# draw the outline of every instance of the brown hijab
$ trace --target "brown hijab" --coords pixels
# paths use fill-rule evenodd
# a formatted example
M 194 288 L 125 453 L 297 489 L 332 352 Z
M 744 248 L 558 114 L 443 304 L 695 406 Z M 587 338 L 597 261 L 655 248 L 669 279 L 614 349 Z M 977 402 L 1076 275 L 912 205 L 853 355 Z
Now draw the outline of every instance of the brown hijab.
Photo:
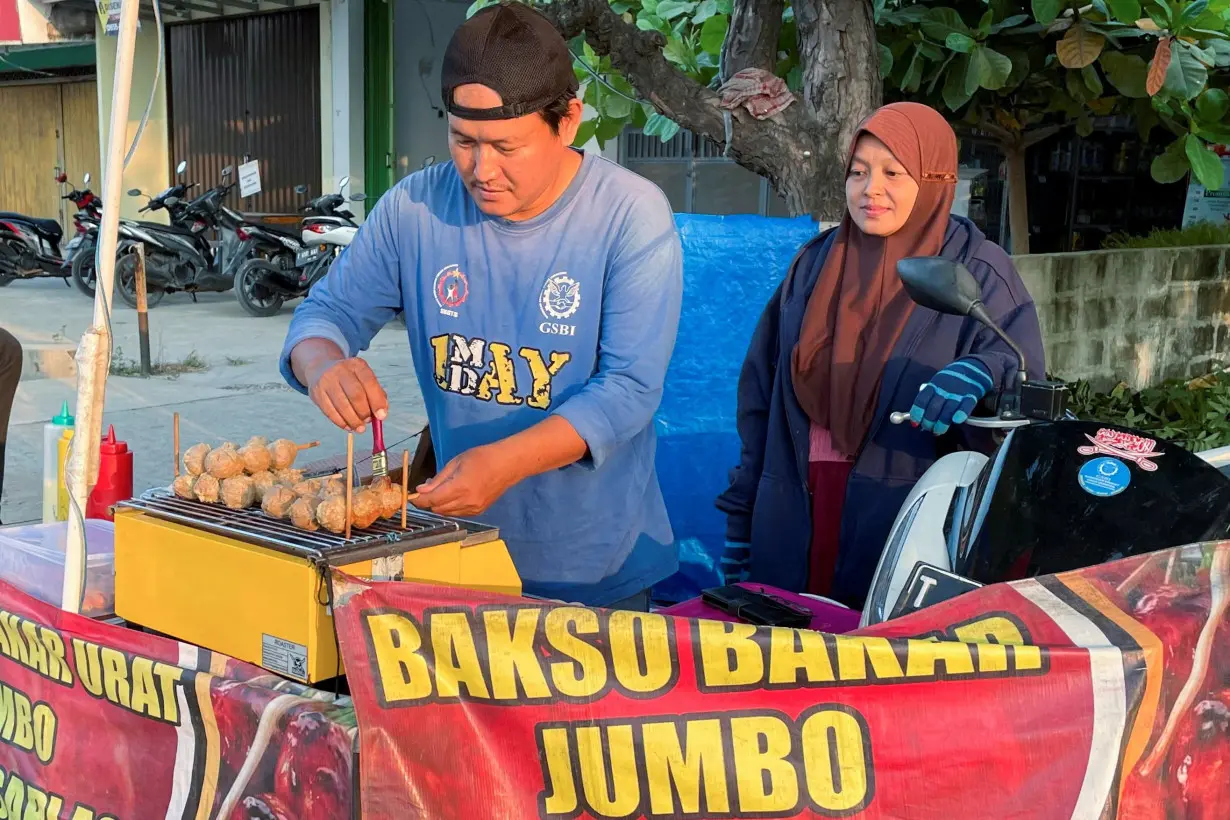
M 957 181 L 957 149 L 955 133 L 939 113 L 923 104 L 897 102 L 878 109 L 860 127 L 855 137 L 869 133 L 884 143 L 920 187 L 913 210 L 900 230 L 884 238 L 863 233 L 846 212 L 805 310 L 799 341 L 792 354 L 793 387 L 799 403 L 813 422 L 831 433 L 833 446 L 844 455 L 854 456 L 866 436 L 875 409 L 883 371 L 913 308 L 896 272 L 896 262 L 908 256 L 939 256 L 947 229 Z M 847 168 L 855 150 L 852 144 Z

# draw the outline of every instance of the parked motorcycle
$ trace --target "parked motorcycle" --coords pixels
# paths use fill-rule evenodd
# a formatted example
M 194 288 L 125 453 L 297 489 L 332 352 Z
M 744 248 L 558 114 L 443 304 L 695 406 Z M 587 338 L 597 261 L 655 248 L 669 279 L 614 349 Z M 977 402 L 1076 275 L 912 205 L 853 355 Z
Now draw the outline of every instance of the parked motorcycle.
M 92 300 L 95 292 L 97 235 L 101 221 L 101 216 L 94 215 L 80 219 L 83 230 L 81 247 L 71 261 L 71 277 L 78 290 Z M 168 211 L 171 225 L 180 228 L 201 231 L 208 226 L 203 221 L 188 214 L 185 199 L 187 192 L 196 187 L 199 183 L 188 183 L 181 181 L 152 198 L 149 203 L 142 211 L 155 211 L 164 209 Z M 139 240 L 131 231 L 133 227 L 139 228 L 162 229 L 167 226 L 161 223 L 121 219 L 118 230 L 119 249 Z M 182 176 L 188 165 L 181 160 L 176 170 L 177 176 Z
M 0 288 L 17 279 L 44 278 L 64 278 L 66 286 L 71 258 L 83 248 L 83 221 L 98 217 L 102 201 L 88 189 L 90 174 L 84 176 L 83 189 L 74 189 L 60 198 L 71 201 L 77 208 L 74 218 L 76 232 L 61 254 L 60 243 L 63 238 L 63 230 L 58 220 L 38 218 L 12 212 L 0 212 Z M 58 171 L 54 180 L 62 186 L 68 183 L 66 174 Z
M 262 240 L 272 249 L 272 253 L 247 260 L 235 277 L 235 293 L 238 302 L 250 315 L 261 317 L 276 315 L 286 300 L 306 296 L 312 287 L 326 275 L 333 261 L 350 242 L 358 229 L 353 213 L 344 207 L 346 201 L 359 202 L 366 200 L 365 194 L 355 193 L 347 197 L 343 194 L 350 177 L 343 177 L 338 192 L 310 200 L 301 210 L 305 214 L 296 242 L 285 235 L 262 226 L 257 231 L 269 234 Z M 306 194 L 306 186 L 297 186 L 296 193 Z M 260 238 L 249 225 L 245 230 Z
M 121 225 L 122 241 L 116 266 L 116 285 L 122 299 L 132 307 L 136 307 L 136 244 L 145 246 L 147 305 L 155 307 L 166 294 L 183 291 L 195 296 L 198 292 L 224 292 L 232 287 L 236 272 L 249 255 L 255 241 L 239 237 L 238 228 L 244 224 L 242 216 L 224 206 L 223 202 L 234 186 L 232 169 L 229 165 L 222 172 L 222 182 L 183 206 L 183 218 L 168 225 L 124 221 Z M 160 207 L 175 208 L 181 204 L 180 198 L 163 193 L 141 208 L 142 212 Z M 206 230 L 212 227 L 219 231 L 221 239 L 216 245 L 207 239 Z M 130 196 L 144 196 L 138 188 L 129 192 Z
M 1194 453 L 1138 430 L 1075 419 L 1066 409 L 1066 389 L 1062 383 L 1029 380 L 1021 352 L 1013 346 L 1020 360 L 1020 379 L 1000 400 L 995 416 L 971 416 L 964 424 L 990 430 L 1000 443 L 989 457 L 977 452 L 958 452 L 940 458 L 924 473 L 905 501 L 893 525 L 875 574 L 860 624 L 866 627 L 937 603 L 982 585 L 1077 569 L 1161 549 L 1230 538 L 1230 448 Z M 1013 345 L 982 308 L 978 283 L 962 265 L 938 258 L 915 258 L 900 261 L 897 271 L 914 302 L 942 313 L 972 316 Z M 892 413 L 889 420 L 897 425 L 909 420 L 908 413 Z

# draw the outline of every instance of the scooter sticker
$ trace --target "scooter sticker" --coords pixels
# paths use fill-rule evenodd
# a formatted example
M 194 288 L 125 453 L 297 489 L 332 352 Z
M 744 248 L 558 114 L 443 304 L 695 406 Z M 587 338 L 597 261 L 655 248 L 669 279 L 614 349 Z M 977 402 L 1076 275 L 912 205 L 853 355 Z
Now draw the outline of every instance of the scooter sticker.
M 1092 446 L 1080 446 L 1077 451 L 1083 455 L 1094 455 L 1100 453 L 1131 461 L 1145 471 L 1157 471 L 1157 465 L 1150 460 L 1165 454 L 1154 450 L 1157 442 L 1151 439 L 1124 432 L 1103 428 L 1094 436 L 1086 435 Z
M 1082 489 L 1090 495 L 1103 498 L 1113 497 L 1121 493 L 1129 486 L 1131 479 L 1130 469 L 1127 464 L 1117 458 L 1104 456 L 1087 461 L 1081 468 L 1078 475 L 1078 481 Z

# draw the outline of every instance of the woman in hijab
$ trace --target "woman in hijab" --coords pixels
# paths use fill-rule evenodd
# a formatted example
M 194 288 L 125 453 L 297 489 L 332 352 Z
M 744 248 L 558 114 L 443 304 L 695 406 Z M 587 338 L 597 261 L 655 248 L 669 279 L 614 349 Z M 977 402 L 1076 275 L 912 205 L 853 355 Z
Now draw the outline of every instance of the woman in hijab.
M 794 591 L 825 595 L 856 607 L 862 605 L 892 523 L 916 479 L 945 451 L 987 444 L 966 434 L 960 426 L 983 397 L 1003 390 L 1016 377 L 1017 359 L 998 337 L 971 318 L 945 315 L 913 304 L 896 273 L 896 262 L 910 256 L 940 256 L 964 264 L 978 280 L 987 312 L 1022 348 L 1033 371 L 1043 373 L 1042 339 L 1035 308 L 1008 255 L 967 219 L 950 215 L 957 181 L 956 134 L 938 112 L 917 103 L 896 103 L 879 108 L 860 127 L 848 161 L 846 185 L 847 212 L 838 228 L 821 234 L 801 249 L 757 324 L 739 380 L 737 420 L 742 456 L 716 506 L 728 515 L 727 550 L 722 560 L 728 581 L 750 580 Z M 908 409 L 913 425 L 891 425 L 889 413 Z

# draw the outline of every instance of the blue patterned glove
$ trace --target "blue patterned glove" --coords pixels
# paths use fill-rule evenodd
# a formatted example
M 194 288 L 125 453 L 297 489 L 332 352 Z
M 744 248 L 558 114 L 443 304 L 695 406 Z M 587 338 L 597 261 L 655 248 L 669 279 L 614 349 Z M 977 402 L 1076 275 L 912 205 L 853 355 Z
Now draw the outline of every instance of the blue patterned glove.
M 750 544 L 727 541 L 720 561 L 719 570 L 723 578 L 723 584 L 728 585 L 748 580 L 750 570 Z
M 963 424 L 979 402 L 993 386 L 993 380 L 989 371 L 981 361 L 971 357 L 963 357 L 947 366 L 922 386 L 910 411 L 911 420 L 923 429 L 932 432 L 938 436 L 947 433 L 951 424 Z

